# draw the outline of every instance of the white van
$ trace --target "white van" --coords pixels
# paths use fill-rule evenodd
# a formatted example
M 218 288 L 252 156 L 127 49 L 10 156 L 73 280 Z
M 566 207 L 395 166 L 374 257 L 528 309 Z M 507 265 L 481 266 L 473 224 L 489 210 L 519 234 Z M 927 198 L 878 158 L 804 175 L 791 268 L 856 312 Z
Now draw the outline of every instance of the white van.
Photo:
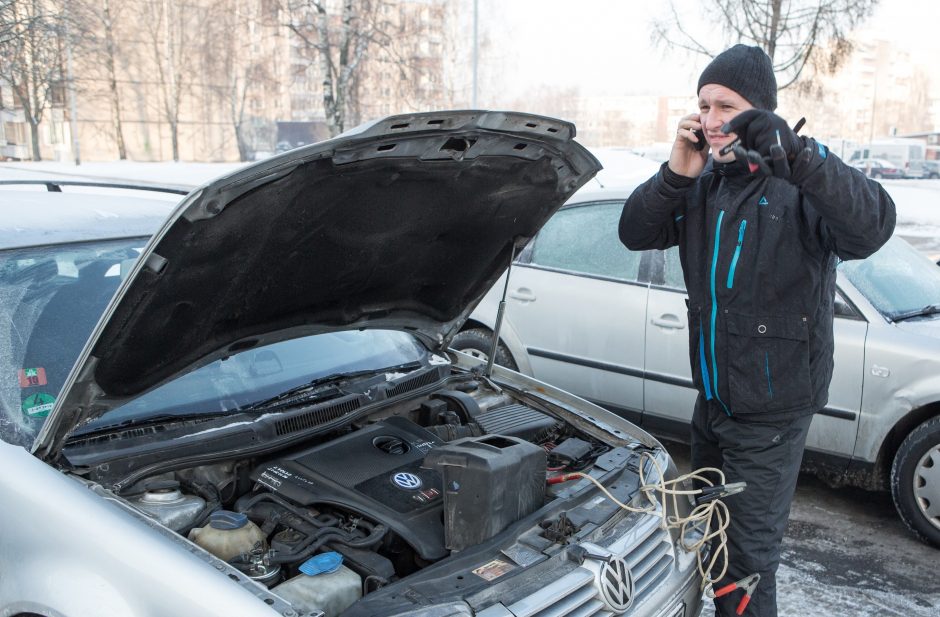
M 904 173 L 905 177 L 921 177 L 923 170 L 916 163 L 912 168 L 911 161 L 921 161 L 925 158 L 926 144 L 925 140 L 910 138 L 889 138 L 891 139 L 876 140 L 868 144 L 858 147 L 849 158 L 849 162 L 861 159 L 885 159 L 897 165 Z

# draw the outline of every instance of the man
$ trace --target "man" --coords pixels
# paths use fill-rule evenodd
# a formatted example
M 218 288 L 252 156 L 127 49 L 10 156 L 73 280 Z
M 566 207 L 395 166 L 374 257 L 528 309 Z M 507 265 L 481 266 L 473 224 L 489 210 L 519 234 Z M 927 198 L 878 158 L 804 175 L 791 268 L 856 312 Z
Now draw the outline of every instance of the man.
M 681 118 L 669 160 L 656 175 L 635 190 L 624 206 L 619 228 L 621 241 L 631 250 L 678 248 L 688 293 L 690 352 L 693 380 L 699 394 L 692 418 L 692 468 L 715 467 L 722 469 L 728 482 L 746 481 L 746 491 L 725 498 L 731 514 L 728 572 L 715 589 L 758 572 L 761 578 L 744 614 L 776 616 L 775 574 L 811 416 L 826 404 L 833 365 L 833 307 L 837 260 L 863 259 L 878 249 L 893 233 L 895 206 L 881 186 L 845 164 L 815 140 L 799 136 L 773 111 L 776 107 L 776 82 L 770 58 L 759 48 L 737 45 L 717 56 L 705 69 L 698 82 L 699 112 Z M 745 592 L 739 590 L 715 600 L 716 615 L 733 615 Z

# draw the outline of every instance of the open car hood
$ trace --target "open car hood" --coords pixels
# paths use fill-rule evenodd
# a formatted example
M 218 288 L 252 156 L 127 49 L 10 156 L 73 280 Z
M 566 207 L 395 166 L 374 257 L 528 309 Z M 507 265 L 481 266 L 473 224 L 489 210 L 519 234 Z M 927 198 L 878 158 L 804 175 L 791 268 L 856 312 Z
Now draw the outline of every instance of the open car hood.
M 331 331 L 364 328 L 394 328 L 413 332 L 432 348 L 445 344 L 509 264 L 516 246 L 532 236 L 569 197 L 601 168 L 597 160 L 574 140 L 575 126 L 562 121 L 519 113 L 453 111 L 390 117 L 352 130 L 331 140 L 287 152 L 204 185 L 188 195 L 149 244 L 94 331 L 32 448 L 41 458 L 53 457 L 72 430 L 134 397 L 192 369 L 238 351 L 282 340 Z

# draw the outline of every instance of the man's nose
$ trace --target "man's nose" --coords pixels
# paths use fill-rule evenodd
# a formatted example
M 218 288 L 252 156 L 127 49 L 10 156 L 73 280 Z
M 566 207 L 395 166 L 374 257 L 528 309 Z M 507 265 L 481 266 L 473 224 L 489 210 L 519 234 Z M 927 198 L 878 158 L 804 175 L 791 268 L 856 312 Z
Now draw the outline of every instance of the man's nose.
M 723 115 L 717 112 L 709 112 L 705 118 L 704 125 L 705 130 L 716 131 L 720 129 L 726 121 L 723 116 Z

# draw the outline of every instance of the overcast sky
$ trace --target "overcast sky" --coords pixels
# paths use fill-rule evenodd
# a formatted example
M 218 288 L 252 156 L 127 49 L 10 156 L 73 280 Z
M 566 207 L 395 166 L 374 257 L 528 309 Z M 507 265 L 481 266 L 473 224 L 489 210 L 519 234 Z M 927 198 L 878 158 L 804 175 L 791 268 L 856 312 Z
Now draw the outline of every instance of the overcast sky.
M 665 14 L 667 4 L 656 0 L 479 0 L 481 32 L 485 31 L 491 45 L 483 69 L 492 73 L 481 77 L 481 85 L 495 80 L 505 95 L 522 94 L 529 87 L 550 83 L 559 87 L 577 87 L 583 95 L 653 94 L 691 94 L 698 75 L 708 61 L 704 56 L 662 51 L 650 43 L 650 22 Z M 882 0 L 872 16 L 863 26 L 925 59 L 933 81 L 940 83 L 940 0 Z M 677 0 L 688 19 L 686 28 L 706 34 L 716 26 L 703 21 L 699 3 L 692 0 Z M 711 38 L 716 49 L 721 47 L 721 38 L 716 36 Z M 485 105 L 486 89 L 481 88 L 481 100 Z

